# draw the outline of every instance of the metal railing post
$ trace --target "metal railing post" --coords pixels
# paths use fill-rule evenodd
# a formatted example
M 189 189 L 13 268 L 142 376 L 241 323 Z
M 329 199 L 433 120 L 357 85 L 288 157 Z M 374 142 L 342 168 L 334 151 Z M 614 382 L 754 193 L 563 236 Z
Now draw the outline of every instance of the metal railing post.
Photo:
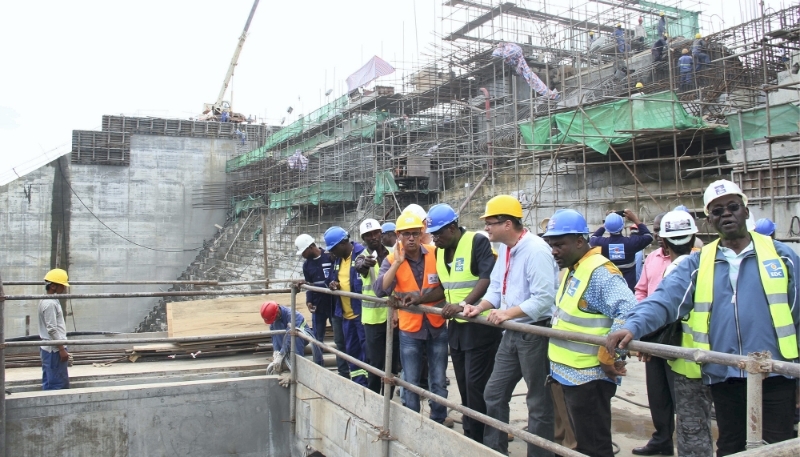
M 393 334 L 394 330 L 392 320 L 393 309 L 387 308 L 386 335 L 386 341 L 385 360 L 384 367 L 385 375 L 383 379 L 384 392 L 383 407 L 383 429 L 380 435 L 384 442 L 384 456 L 388 457 L 390 452 L 390 444 L 391 440 L 390 429 L 390 417 L 391 397 L 394 389 L 393 374 L 392 370 L 393 366 L 392 362 L 393 356 Z
M 291 303 L 290 330 L 289 334 L 290 338 L 290 361 L 291 365 L 290 404 L 290 413 L 291 435 L 296 436 L 296 419 L 297 397 L 296 393 L 297 379 L 297 371 L 298 367 L 296 355 L 296 343 L 297 331 L 295 323 L 296 303 L 298 288 L 296 284 L 291 284 Z
M 4 303 L 5 305 L 2 277 L 0 277 L 0 457 L 6 457 L 6 434 L 5 385 L 5 350 L 4 345 L 5 339 L 4 328 L 4 312 L 5 314 Z
M 771 354 L 768 352 L 748 353 L 748 361 L 742 364 L 747 372 L 746 388 L 747 390 L 747 422 L 746 449 L 755 449 L 763 446 L 762 432 L 763 416 L 762 405 L 763 381 L 769 370 Z

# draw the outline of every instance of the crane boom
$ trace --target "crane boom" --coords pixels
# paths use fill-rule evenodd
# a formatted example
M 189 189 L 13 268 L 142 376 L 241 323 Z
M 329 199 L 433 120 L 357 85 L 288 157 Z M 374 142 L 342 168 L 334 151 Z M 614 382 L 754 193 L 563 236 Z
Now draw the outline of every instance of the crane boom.
M 214 106 L 216 108 L 221 106 L 226 91 L 232 77 L 245 41 L 247 37 L 247 33 L 257 7 L 260 0 L 255 0 L 252 7 L 244 28 L 240 37 L 228 69 L 222 86 Z

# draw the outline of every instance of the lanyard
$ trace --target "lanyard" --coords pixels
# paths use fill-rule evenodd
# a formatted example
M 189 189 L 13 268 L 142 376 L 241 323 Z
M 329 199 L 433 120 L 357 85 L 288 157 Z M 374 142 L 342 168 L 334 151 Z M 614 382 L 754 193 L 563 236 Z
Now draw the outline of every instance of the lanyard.
M 512 257 L 511 251 L 512 247 L 507 246 L 507 252 L 503 282 L 502 287 L 502 294 L 503 298 L 506 295 L 507 281 L 510 265 L 511 255 Z M 528 231 L 527 229 L 524 229 L 521 234 L 517 241 L 515 242 L 514 247 Z

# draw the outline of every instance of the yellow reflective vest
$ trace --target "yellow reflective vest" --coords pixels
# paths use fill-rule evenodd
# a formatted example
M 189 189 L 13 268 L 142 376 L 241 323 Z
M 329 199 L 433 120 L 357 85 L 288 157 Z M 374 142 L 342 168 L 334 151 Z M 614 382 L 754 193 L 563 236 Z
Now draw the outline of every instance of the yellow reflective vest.
M 473 241 L 476 234 L 473 232 L 465 231 L 461 237 L 454 253 L 451 269 L 448 271 L 445 262 L 445 249 L 437 249 L 437 262 L 436 267 L 440 282 L 444 290 L 446 302 L 452 304 L 458 304 L 466 299 L 467 297 L 477 285 L 479 278 L 472 274 L 471 266 Z M 458 318 L 452 318 L 457 322 L 467 322 L 466 320 Z M 488 315 L 489 309 L 480 314 L 483 315 Z
M 361 320 L 362 324 L 382 324 L 386 322 L 388 313 L 387 305 L 384 303 L 362 300 Z M 373 290 L 373 283 L 377 280 L 379 272 L 380 264 L 376 263 L 369 271 L 369 273 L 366 277 L 362 277 L 362 282 L 363 286 L 362 291 L 362 295 L 376 296 Z

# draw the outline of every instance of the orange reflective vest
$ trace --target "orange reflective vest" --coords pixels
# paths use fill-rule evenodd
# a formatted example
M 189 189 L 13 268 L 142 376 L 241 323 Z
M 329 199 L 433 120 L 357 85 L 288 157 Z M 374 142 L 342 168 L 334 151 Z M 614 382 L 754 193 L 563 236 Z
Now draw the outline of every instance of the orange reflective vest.
M 426 245 L 427 252 L 424 256 L 423 288 L 419 288 L 409 263 L 405 261 L 401 264 L 396 273 L 396 285 L 394 289 L 394 295 L 401 299 L 407 296 L 423 296 L 438 287 L 440 283 L 436 267 L 435 247 Z M 424 315 L 398 310 L 399 324 L 400 330 L 407 332 L 416 332 L 421 329 Z M 426 314 L 427 318 L 433 327 L 438 328 L 445 324 L 445 320 L 441 316 L 433 314 Z M 442 302 L 434 302 L 432 303 L 422 303 L 423 306 L 435 306 Z M 387 258 L 390 264 L 394 262 L 394 255 L 392 252 Z

